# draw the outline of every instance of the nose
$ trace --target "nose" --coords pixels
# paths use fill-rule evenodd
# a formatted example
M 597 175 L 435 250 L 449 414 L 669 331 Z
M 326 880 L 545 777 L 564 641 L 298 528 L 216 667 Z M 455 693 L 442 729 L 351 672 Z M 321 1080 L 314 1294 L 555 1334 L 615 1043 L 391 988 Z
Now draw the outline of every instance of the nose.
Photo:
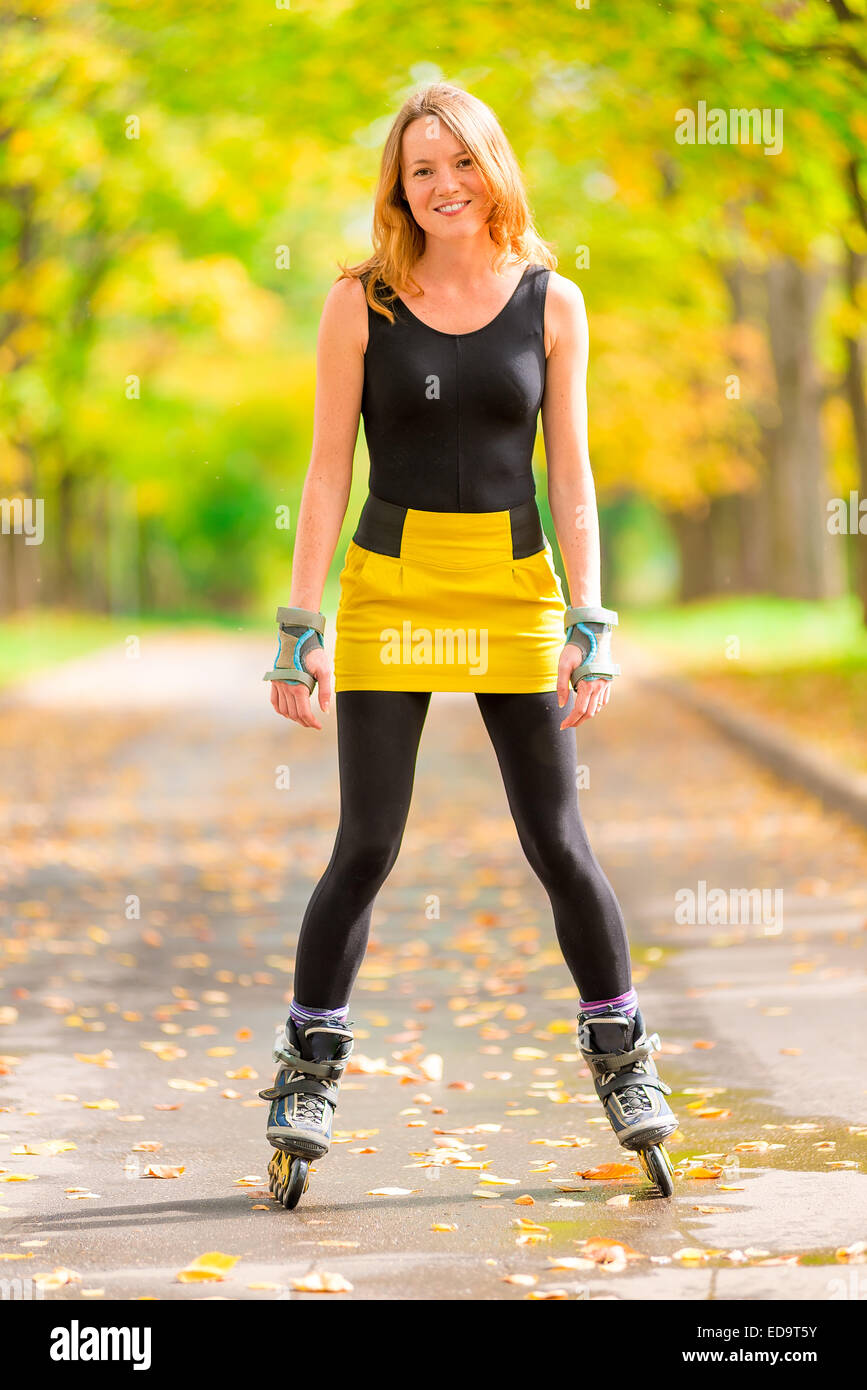
M 458 187 L 458 183 L 453 171 L 448 167 L 438 174 L 436 182 L 435 193 L 437 197 L 444 197 L 456 191 Z

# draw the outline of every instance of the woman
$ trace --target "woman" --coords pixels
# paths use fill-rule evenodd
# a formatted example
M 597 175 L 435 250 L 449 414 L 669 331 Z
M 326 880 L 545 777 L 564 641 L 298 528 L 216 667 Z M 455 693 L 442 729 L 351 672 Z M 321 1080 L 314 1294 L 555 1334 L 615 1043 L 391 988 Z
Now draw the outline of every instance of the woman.
M 658 1037 L 647 1039 L 631 980 L 629 948 L 619 903 L 589 844 L 578 809 L 576 727 L 605 709 L 611 694 L 610 634 L 618 616 L 601 607 L 598 522 L 588 454 L 585 381 L 589 339 L 582 297 L 575 284 L 553 272 L 555 258 L 534 229 L 515 156 L 491 109 L 458 87 L 434 83 L 406 100 L 386 141 L 374 214 L 374 252 L 363 265 L 345 270 L 327 296 L 320 326 L 313 450 L 300 508 L 289 608 L 279 608 L 280 649 L 269 679 L 274 710 L 303 726 L 321 729 L 309 697 L 318 681 L 320 709 L 328 711 L 333 683 L 318 606 L 347 505 L 360 413 L 370 454 L 370 491 L 342 570 L 335 657 L 341 811 L 334 851 L 301 922 L 290 1016 L 277 1044 L 267 1138 L 280 1152 L 306 1160 L 327 1153 L 339 1080 L 353 1043 L 347 1003 L 366 948 L 373 901 L 397 858 L 410 801 L 419 742 L 432 691 L 473 691 L 495 749 L 521 845 L 550 897 L 560 947 L 578 989 L 578 1042 L 619 1140 L 629 1149 L 650 1151 L 677 1127 L 651 1056 Z M 536 505 L 531 461 L 541 406 L 550 504 L 575 608 L 566 609 Z M 306 1161 L 272 1160 L 272 1191 L 294 1206 L 306 1181 Z

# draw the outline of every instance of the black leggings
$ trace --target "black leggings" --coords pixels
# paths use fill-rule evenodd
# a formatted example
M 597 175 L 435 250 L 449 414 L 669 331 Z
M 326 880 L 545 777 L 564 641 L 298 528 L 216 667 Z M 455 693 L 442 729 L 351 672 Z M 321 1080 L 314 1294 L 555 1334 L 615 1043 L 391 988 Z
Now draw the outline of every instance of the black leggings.
M 430 699 L 429 692 L 345 691 L 336 695 L 341 811 L 331 860 L 313 892 L 304 915 L 297 948 L 294 997 L 308 1008 L 337 1008 L 346 1004 L 365 953 L 374 900 L 397 858 L 410 805 L 418 746 Z M 616 997 L 632 988 L 629 949 L 622 913 L 616 897 L 589 844 L 578 807 L 575 729 L 558 729 L 571 703 L 560 709 L 554 692 L 533 694 L 478 694 L 476 698 L 499 763 L 510 807 L 524 853 L 550 898 L 560 947 L 577 987 L 586 1001 Z

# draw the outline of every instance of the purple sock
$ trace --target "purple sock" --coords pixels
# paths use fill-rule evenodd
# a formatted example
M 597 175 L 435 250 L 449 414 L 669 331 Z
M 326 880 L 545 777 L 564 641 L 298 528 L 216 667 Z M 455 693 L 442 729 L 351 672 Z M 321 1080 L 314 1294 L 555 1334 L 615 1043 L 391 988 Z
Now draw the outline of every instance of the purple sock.
M 592 1016 L 615 1012 L 623 1014 L 631 1018 L 635 1015 L 638 1005 L 637 991 L 632 987 L 628 992 L 610 999 L 595 1001 L 585 1001 L 579 998 L 579 1009 L 582 1014 L 588 1014 Z
M 289 1016 L 297 1025 L 304 1025 L 314 1022 L 322 1022 L 328 1024 L 346 1024 L 349 1006 L 334 1008 L 315 1008 L 301 1005 L 293 998 L 290 1003 Z

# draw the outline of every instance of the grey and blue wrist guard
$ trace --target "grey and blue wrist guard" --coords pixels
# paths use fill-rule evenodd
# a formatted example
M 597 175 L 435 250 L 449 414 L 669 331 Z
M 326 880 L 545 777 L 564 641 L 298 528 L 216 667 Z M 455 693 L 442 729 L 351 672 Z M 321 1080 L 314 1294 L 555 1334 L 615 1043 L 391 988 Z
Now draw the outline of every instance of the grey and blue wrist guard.
M 303 665 L 304 657 L 315 647 L 324 648 L 323 635 L 326 618 L 321 614 L 298 608 L 278 607 L 276 617 L 279 628 L 279 644 L 273 670 L 265 674 L 262 679 L 304 684 L 312 692 L 317 680 Z
M 611 644 L 612 628 L 618 624 L 618 615 L 615 611 L 595 606 L 568 608 L 564 616 L 566 643 L 576 645 L 583 654 L 582 664 L 571 673 L 570 682 L 575 689 L 580 680 L 610 679 L 621 674 L 621 667 L 612 661 Z

